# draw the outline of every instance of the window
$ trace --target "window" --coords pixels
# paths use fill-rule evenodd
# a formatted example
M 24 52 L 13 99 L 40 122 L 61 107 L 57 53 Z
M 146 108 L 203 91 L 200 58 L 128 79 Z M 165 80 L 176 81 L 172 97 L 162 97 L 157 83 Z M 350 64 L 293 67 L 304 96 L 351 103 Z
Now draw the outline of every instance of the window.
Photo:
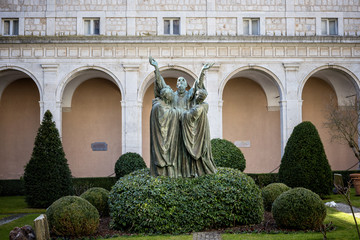
M 246 35 L 259 35 L 260 33 L 260 28 L 259 19 L 255 19 L 251 18 L 249 19 L 243 19 L 243 34 Z
M 19 33 L 19 20 L 17 19 L 4 19 L 3 22 L 3 35 L 10 36 L 18 35 Z
M 164 20 L 164 34 L 171 35 L 180 35 L 180 19 L 178 18 L 167 18 L 165 19 Z
M 99 35 L 100 33 L 100 20 L 98 19 L 84 19 L 84 34 L 87 35 Z
M 337 19 L 322 19 L 321 22 L 321 31 L 322 35 L 338 35 L 338 24 Z

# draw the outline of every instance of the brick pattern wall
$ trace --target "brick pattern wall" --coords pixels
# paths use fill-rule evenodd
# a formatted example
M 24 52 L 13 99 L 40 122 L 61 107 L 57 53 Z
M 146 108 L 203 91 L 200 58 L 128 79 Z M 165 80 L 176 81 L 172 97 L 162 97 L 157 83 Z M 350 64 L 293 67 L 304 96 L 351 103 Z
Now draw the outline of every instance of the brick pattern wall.
M 221 36 L 219 35 L 231 36 L 235 36 L 237 33 L 237 19 L 235 18 L 216 18 L 216 35 Z
M 216 0 L 215 2 L 216 10 L 219 11 L 268 11 L 281 12 L 285 11 L 285 9 L 286 3 L 285 5 L 286 0 Z
M 206 35 L 207 33 L 207 19 L 205 18 L 187 18 L 186 21 L 186 35 Z
M 56 0 L 56 11 L 110 11 L 120 11 L 118 10 L 125 11 L 126 9 L 126 0 Z
M 0 11 L 5 12 L 41 12 L 46 11 L 46 1 L 48 0 L 0 0 Z
M 25 35 L 41 36 L 45 36 L 46 32 L 46 18 L 25 18 Z
M 316 34 L 316 19 L 314 18 L 295 18 L 295 35 L 298 36 L 315 36 Z
M 206 0 L 137 0 L 137 4 L 136 6 L 137 10 L 145 10 L 152 11 L 156 10 L 167 11 L 206 11 L 206 9 L 207 5 Z M 136 0 L 131 0 L 134 1 Z
M 157 18 L 136 18 L 136 30 L 135 34 L 138 36 L 142 36 L 155 35 L 157 34 Z
M 344 35 L 347 36 L 360 36 L 360 18 L 344 18 Z
M 112 36 L 126 36 L 126 18 L 107 18 L 106 21 L 106 26 L 105 35 Z
M 286 19 L 284 18 L 267 18 L 266 17 L 265 22 L 266 35 L 273 36 L 285 36 L 286 34 Z
M 55 29 L 56 35 L 60 36 L 65 35 L 76 35 L 77 31 L 77 19 L 75 18 L 56 18 L 55 23 Z
M 356 0 L 294 0 L 294 5 L 296 13 L 297 12 L 324 12 L 329 11 L 334 12 L 332 11 L 339 12 L 359 12 L 360 10 L 360 1 Z

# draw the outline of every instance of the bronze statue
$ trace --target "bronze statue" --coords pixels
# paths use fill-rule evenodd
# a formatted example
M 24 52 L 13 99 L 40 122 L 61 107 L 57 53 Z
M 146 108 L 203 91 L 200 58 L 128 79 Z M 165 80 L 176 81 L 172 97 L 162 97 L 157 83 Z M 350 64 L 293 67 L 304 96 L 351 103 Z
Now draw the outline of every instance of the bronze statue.
M 186 90 L 187 82 L 185 78 L 181 77 L 177 78 L 177 91 L 174 92 L 165 82 L 160 73 L 157 62 L 151 56 L 149 59 L 150 64 L 155 67 L 155 76 L 154 93 L 155 97 L 151 113 L 150 122 L 150 171 L 153 176 L 186 177 L 193 177 L 216 172 L 216 168 L 212 158 L 210 139 L 210 131 L 207 116 L 208 107 L 207 103 L 203 102 L 207 95 L 204 83 L 205 70 L 211 68 L 214 64 L 205 64 L 202 69 L 199 77 L 189 91 Z

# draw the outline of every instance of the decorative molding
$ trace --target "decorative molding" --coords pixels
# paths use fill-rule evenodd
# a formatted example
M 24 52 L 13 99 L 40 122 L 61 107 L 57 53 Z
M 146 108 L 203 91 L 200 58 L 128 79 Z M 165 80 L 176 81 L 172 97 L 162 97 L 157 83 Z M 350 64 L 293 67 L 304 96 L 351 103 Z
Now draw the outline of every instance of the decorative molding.
M 298 71 L 299 67 L 299 63 L 283 63 L 283 65 L 286 71 Z
M 139 69 L 140 65 L 134 64 L 122 64 L 122 66 L 125 72 L 137 72 Z
M 44 72 L 57 72 L 58 68 L 59 65 L 57 64 L 41 64 L 41 68 L 42 67 Z

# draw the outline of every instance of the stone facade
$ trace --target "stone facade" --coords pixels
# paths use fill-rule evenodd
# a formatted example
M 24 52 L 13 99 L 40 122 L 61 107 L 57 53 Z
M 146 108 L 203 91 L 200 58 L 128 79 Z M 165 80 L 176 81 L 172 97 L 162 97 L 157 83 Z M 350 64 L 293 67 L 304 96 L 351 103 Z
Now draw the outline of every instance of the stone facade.
M 281 12 L 285 11 L 285 0 L 232 0 L 224 0 L 220 1 L 215 1 L 216 11 L 264 11 L 262 12 L 270 11 Z
M 106 21 L 106 35 L 111 36 L 126 36 L 126 18 L 107 18 Z
M 360 36 L 360 18 L 344 18 L 344 35 L 347 36 Z
M 55 8 L 57 12 L 78 11 L 122 11 L 126 10 L 126 0 L 55 0 L 56 2 L 56 6 Z
M 286 19 L 284 18 L 266 18 L 266 26 L 265 24 L 266 31 L 266 35 L 273 36 L 282 36 L 286 35 Z
M 228 36 L 235 36 L 237 33 L 237 19 L 235 18 L 216 18 L 216 35 L 219 36 L 223 35 Z
M 187 30 L 186 35 L 200 35 L 202 36 L 207 34 L 207 30 L 206 27 L 207 25 L 206 18 L 187 18 L 186 21 L 186 28 Z
M 46 18 L 25 18 L 25 35 L 36 36 L 45 36 L 46 34 Z
M 77 31 L 77 19 L 75 18 L 56 18 L 56 29 L 55 27 L 56 35 L 62 36 L 65 35 L 76 35 Z
M 296 18 L 295 21 L 295 35 L 298 36 L 315 36 L 316 32 L 316 19 L 314 18 Z
M 136 18 L 136 22 L 135 20 L 136 26 L 136 34 L 137 36 L 141 36 L 156 35 L 157 33 L 157 18 Z

